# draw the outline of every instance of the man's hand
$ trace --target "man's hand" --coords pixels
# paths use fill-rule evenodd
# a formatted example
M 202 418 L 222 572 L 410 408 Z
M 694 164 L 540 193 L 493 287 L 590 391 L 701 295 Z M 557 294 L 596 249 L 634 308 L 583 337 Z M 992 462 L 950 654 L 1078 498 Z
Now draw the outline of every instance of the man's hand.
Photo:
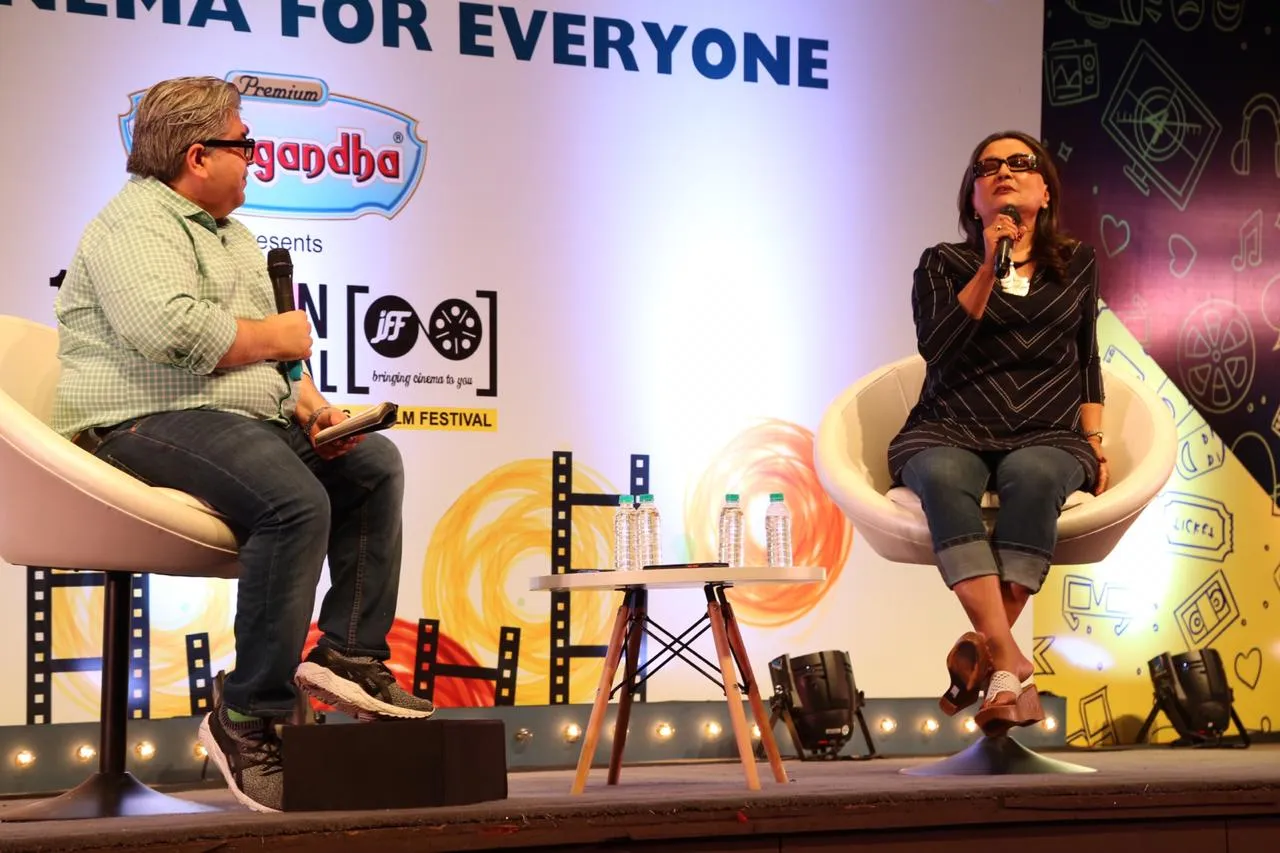
M 278 361 L 295 361 L 310 358 L 313 344 L 310 324 L 305 311 L 295 310 L 280 314 L 270 315 L 262 321 L 267 328 L 266 332 L 269 351 L 268 359 Z
M 322 430 L 348 419 L 349 415 L 340 409 L 333 407 L 325 407 L 316 418 L 308 437 L 319 456 L 327 460 L 339 457 L 349 452 L 357 445 L 365 439 L 366 435 L 359 435 L 337 440 L 320 447 L 315 447 L 316 436 Z

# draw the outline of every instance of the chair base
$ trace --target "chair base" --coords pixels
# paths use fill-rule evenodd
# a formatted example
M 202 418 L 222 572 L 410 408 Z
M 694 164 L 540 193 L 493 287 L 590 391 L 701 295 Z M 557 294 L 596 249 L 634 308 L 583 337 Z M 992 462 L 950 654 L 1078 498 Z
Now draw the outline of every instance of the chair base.
M 160 793 L 139 781 L 131 773 L 113 774 L 97 772 L 77 786 L 56 797 L 34 803 L 15 810 L 0 810 L 0 822 L 10 822 L 128 817 L 215 812 L 219 809 Z
M 996 736 L 983 736 L 959 753 L 934 763 L 918 767 L 904 768 L 900 772 L 907 775 L 928 776 L 1050 774 L 1076 774 L 1097 772 L 1092 768 L 1041 756 L 1006 735 Z

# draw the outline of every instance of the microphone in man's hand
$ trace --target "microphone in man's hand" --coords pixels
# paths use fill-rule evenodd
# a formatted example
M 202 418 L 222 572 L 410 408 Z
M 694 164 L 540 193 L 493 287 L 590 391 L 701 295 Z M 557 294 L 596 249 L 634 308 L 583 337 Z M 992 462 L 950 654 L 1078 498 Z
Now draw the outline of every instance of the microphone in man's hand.
M 285 313 L 295 310 L 295 303 L 293 279 L 293 266 L 289 250 L 282 248 L 274 248 L 268 251 L 267 262 L 268 271 L 272 286 L 277 313 Z M 302 378 L 302 365 L 300 361 L 280 362 L 280 370 L 295 382 Z
M 1013 236 L 1002 236 L 997 240 L 994 259 L 995 275 L 996 279 L 1004 279 L 1009 274 L 1013 241 Z M 1020 214 L 1013 205 L 1006 205 L 1000 209 L 999 213 L 1007 216 L 1012 219 L 1015 226 L 1021 226 Z

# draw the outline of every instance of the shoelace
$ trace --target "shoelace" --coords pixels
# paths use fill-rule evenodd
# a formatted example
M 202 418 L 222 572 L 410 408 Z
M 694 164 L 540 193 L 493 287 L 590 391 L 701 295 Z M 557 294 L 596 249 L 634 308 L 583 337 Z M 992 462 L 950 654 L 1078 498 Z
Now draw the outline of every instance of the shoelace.
M 241 752 L 244 771 L 253 767 L 264 767 L 264 774 L 280 773 L 283 769 L 282 763 L 281 742 L 274 732 L 274 727 L 269 725 L 261 731 L 235 734 L 234 736 L 246 743 L 247 748 Z

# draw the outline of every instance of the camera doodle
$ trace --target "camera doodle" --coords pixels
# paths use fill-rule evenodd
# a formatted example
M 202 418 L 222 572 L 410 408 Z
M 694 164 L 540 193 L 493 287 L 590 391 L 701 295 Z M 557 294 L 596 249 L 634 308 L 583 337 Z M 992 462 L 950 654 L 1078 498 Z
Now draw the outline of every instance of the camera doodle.
M 1196 649 L 1208 646 L 1239 619 L 1240 613 L 1225 574 L 1220 568 L 1175 609 L 1174 614 L 1178 626 L 1189 649 Z
M 1051 44 L 1045 51 L 1045 76 L 1048 100 L 1052 106 L 1064 106 L 1081 103 L 1097 98 L 1100 91 L 1099 60 L 1097 44 L 1092 41 L 1063 40 Z

